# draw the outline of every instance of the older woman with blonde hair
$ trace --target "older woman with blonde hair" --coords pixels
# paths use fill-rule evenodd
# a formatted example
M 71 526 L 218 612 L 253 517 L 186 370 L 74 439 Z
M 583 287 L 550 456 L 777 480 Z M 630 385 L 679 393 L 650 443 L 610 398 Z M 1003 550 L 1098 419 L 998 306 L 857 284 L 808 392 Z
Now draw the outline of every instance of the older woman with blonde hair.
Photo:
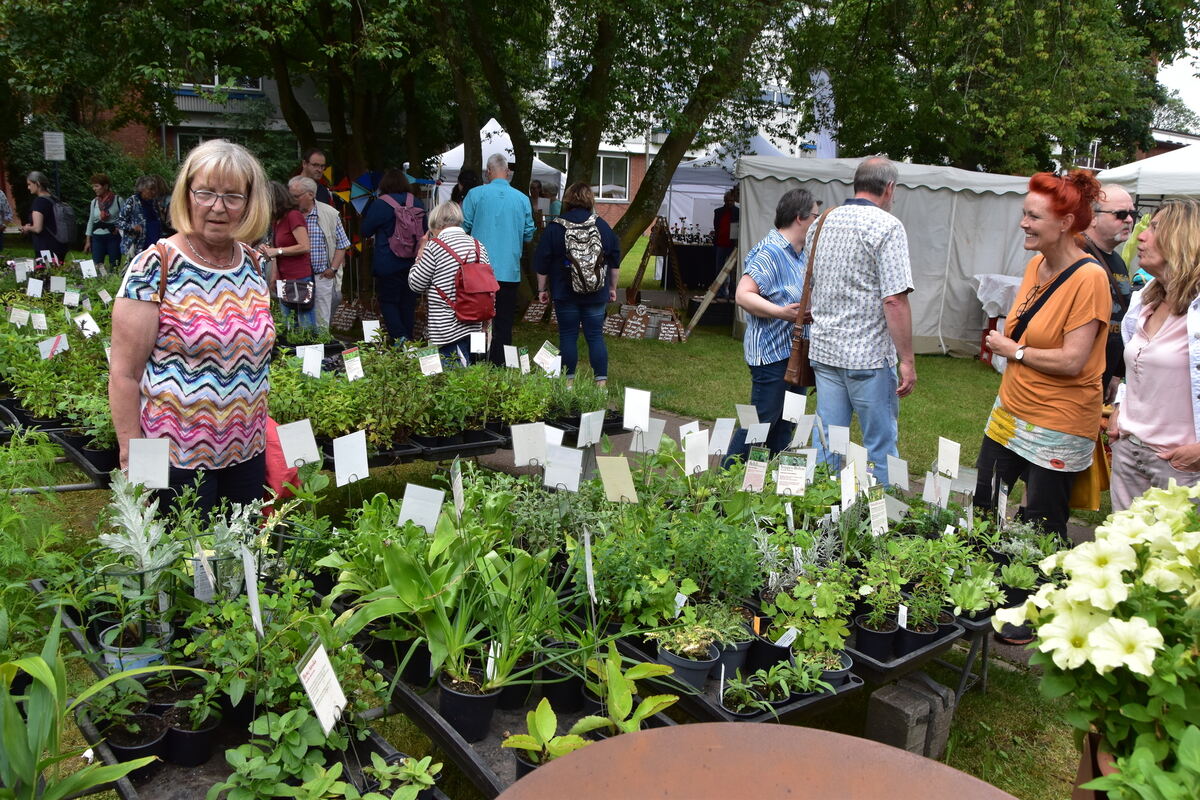
M 1111 498 L 1114 511 L 1128 508 L 1132 500 L 1151 487 L 1165 487 L 1172 478 L 1181 486 L 1200 482 L 1200 203 L 1193 199 L 1167 202 L 1156 212 L 1147 228 L 1138 237 L 1139 266 L 1154 278 L 1139 292 L 1134 294 L 1122 325 L 1126 371 L 1125 383 L 1108 428 L 1113 454 Z
M 123 469 L 129 466 L 129 441 L 136 438 L 169 439 L 170 489 L 176 493 L 199 478 L 200 508 L 206 511 L 225 501 L 244 503 L 262 497 L 265 472 L 268 370 L 274 334 L 268 289 L 256 252 L 244 242 L 259 240 L 267 230 L 271 213 L 270 186 L 258 161 L 244 147 L 224 140 L 209 140 L 191 151 L 179 170 L 169 210 L 179 232 L 148 247 L 132 259 L 114 303 L 109 398 Z

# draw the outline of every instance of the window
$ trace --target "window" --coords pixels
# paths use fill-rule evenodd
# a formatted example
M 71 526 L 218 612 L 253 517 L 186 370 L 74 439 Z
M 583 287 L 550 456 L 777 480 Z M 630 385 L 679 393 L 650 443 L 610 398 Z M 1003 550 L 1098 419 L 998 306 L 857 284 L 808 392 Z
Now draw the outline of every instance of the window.
M 239 137 L 230 131 L 222 132 L 181 132 L 176 132 L 177 161 L 181 162 L 193 148 L 206 141 L 213 139 L 224 139 L 240 143 Z
M 567 172 L 568 158 L 568 154 L 564 152 L 552 151 L 536 151 L 535 156 L 553 168 L 557 169 L 565 174 Z
M 624 201 L 628 199 L 629 182 L 629 157 L 622 155 L 604 155 L 597 157 L 593 173 L 594 180 L 598 175 L 599 184 L 592 187 L 597 199 L 619 201 Z
M 211 71 L 193 70 L 189 75 L 189 81 L 182 84 L 183 87 L 192 88 L 215 88 L 228 81 L 230 92 L 262 92 L 262 79 L 257 77 L 228 75 L 222 74 L 219 68 Z

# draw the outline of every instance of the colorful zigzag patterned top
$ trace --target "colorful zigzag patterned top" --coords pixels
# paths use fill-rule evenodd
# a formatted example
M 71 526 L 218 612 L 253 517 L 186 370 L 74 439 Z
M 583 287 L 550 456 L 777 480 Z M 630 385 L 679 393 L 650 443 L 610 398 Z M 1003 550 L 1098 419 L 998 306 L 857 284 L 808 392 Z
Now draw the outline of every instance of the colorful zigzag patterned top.
M 208 269 L 191 261 L 176 247 L 164 241 L 170 255 L 166 296 L 160 303 L 158 336 L 141 381 L 141 429 L 144 437 L 171 439 L 171 465 L 182 469 L 217 469 L 241 463 L 264 451 L 268 411 L 269 365 L 275 334 L 267 286 L 244 247 L 242 264 L 227 270 Z M 153 246 L 133 258 L 118 296 L 150 302 L 159 302 L 160 255 Z

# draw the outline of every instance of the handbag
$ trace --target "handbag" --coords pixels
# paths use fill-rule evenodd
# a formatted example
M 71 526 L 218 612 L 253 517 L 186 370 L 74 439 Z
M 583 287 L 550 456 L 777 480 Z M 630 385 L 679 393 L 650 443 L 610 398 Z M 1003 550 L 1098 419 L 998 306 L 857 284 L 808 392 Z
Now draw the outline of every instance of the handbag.
M 815 386 L 815 376 L 809 360 L 811 312 L 811 298 L 813 270 L 817 248 L 824 221 L 832 209 L 827 209 L 818 220 L 811 250 L 808 255 L 805 279 L 800 303 L 800 307 L 791 335 L 792 350 L 789 358 L 784 377 L 786 383 L 799 387 L 808 387 Z
M 282 291 L 280 295 L 280 301 L 291 310 L 306 311 L 312 309 L 314 302 L 314 282 L 310 279 L 282 280 Z
M 1101 503 L 1101 493 L 1110 488 L 1111 465 L 1110 458 L 1101 434 L 1097 437 L 1095 450 L 1091 464 L 1088 468 L 1077 474 L 1072 484 L 1068 506 L 1073 509 L 1099 511 Z

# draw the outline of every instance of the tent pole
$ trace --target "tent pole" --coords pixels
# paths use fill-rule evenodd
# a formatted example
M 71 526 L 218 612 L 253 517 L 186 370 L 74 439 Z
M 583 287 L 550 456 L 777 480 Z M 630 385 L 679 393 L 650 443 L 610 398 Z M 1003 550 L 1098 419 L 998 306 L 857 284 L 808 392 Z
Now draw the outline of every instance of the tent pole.
M 938 322 L 938 339 L 943 355 L 947 354 L 948 350 L 943 339 L 942 329 L 950 265 L 954 241 L 953 232 L 956 218 L 957 202 L 959 193 L 954 191 L 952 203 L 947 245 L 947 251 L 945 259 L 941 298 Z

